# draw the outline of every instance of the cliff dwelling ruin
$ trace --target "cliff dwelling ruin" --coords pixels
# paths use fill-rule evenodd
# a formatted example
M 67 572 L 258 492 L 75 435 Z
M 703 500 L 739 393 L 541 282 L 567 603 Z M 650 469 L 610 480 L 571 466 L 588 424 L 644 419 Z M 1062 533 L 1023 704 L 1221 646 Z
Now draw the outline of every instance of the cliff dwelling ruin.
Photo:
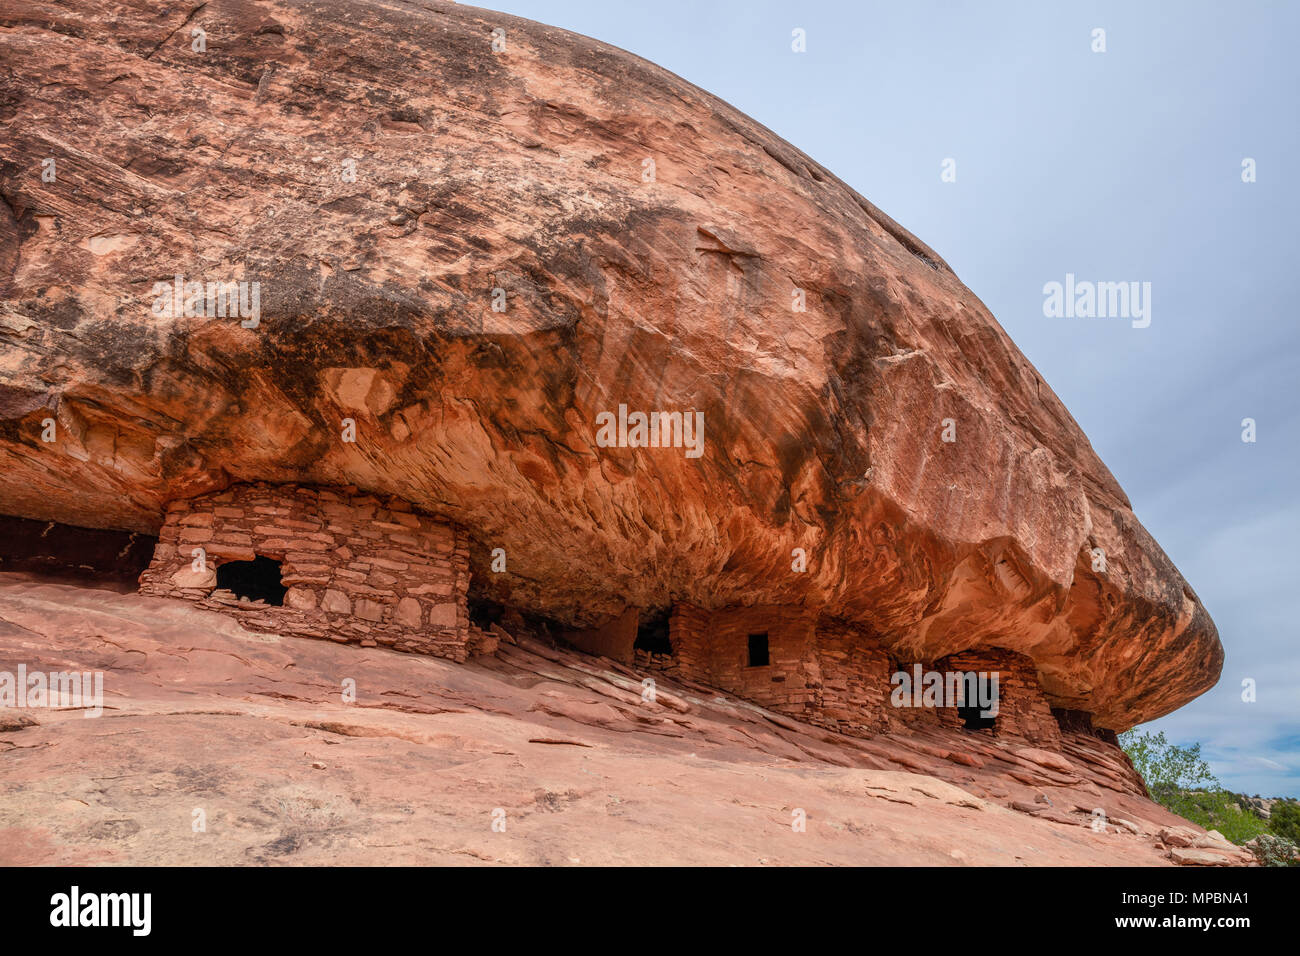
M 96 533 L 111 538 L 110 550 L 127 541 L 113 562 L 115 580 L 124 581 L 132 562 L 148 561 L 138 575 L 141 594 L 184 600 L 234 616 L 248 629 L 433 655 L 461 662 L 492 651 L 510 634 L 498 623 L 506 616 L 521 628 L 528 610 L 471 600 L 470 536 L 447 518 L 423 513 L 401 498 L 366 494 L 353 487 L 317 487 L 256 482 L 169 503 L 158 537 Z M 543 625 L 548 634 L 584 651 L 628 665 L 647 675 L 662 675 L 731 693 L 771 710 L 836 732 L 864 736 L 926 725 L 982 731 L 1051 749 L 1060 742 L 1058 726 L 1028 657 L 1002 649 L 971 650 L 932 662 L 936 671 L 998 673 L 998 716 L 982 717 L 973 702 L 918 708 L 890 706 L 891 675 L 908 666 L 867 630 L 796 607 L 767 605 L 706 610 L 684 601 L 658 611 L 629 608 L 602 627 L 585 630 Z M 33 523 L 0 557 L 0 569 L 58 570 L 65 577 L 102 577 L 92 565 L 60 566 L 60 555 L 93 531 Z
M 1055 749 L 1063 724 L 1122 730 L 1172 712 L 1216 683 L 1224 653 L 1208 611 L 1148 531 L 1068 410 L 943 258 L 815 160 L 727 104 L 654 65 L 569 34 L 517 24 L 531 57 L 492 57 L 479 22 L 468 12 L 359 4 L 344 22 L 311 12 L 311 31 L 268 35 L 234 4 L 229 56 L 151 58 L 144 82 L 133 50 L 91 43 L 96 65 L 52 86 L 24 85 L 48 69 L 48 43 L 82 44 L 74 6 L 40 15 L 75 20 L 15 45 L 9 128 L 34 132 L 16 144 L 0 216 L 3 362 L 0 372 L 0 515 L 0 568 L 89 575 L 233 616 L 251 630 L 471 661 L 526 629 L 618 663 L 624 678 L 658 676 L 741 697 L 778 716 L 857 736 L 944 728 Z M 968 700 L 939 707 L 892 707 L 890 676 L 913 665 L 1000 675 L 997 716 L 974 714 Z M 184 124 L 122 128 L 122 108 L 169 116 L 197 90 L 219 103 L 228 153 L 198 151 Z M 264 75 L 267 43 L 284 43 L 296 61 L 347 64 L 348 83 L 295 87 L 288 66 L 262 91 L 279 103 L 244 96 L 247 75 Z M 219 291 L 246 280 L 249 317 L 151 306 L 179 278 Z M 36 144 L 96 143 L 50 183 L 39 180 Z M 356 57 L 356 30 L 398 37 L 382 70 Z M 422 119 L 392 136 L 378 103 Z M 365 133 L 361 176 L 338 175 Z M 659 155 L 660 180 L 641 179 L 646 155 Z M 523 71 L 547 64 L 546 97 Z M 440 42 L 423 43 L 436 16 Z
M 448 521 L 418 513 L 404 500 L 363 495 L 354 488 L 322 488 L 254 483 L 170 504 L 152 561 L 140 578 L 142 594 L 183 599 L 234 614 L 249 628 L 424 653 L 464 662 L 472 648 L 468 606 L 468 543 L 464 532 Z
M 665 676 L 733 694 L 772 711 L 837 732 L 863 736 L 926 725 L 983 732 L 1051 749 L 1059 742 L 1059 730 L 1030 659 L 1013 651 L 983 648 L 943 657 L 926 665 L 944 672 L 997 673 L 997 716 L 982 715 L 975 701 L 949 700 L 939 707 L 891 707 L 891 676 L 910 667 L 868 629 L 799 607 L 766 605 L 708 610 L 684 601 L 658 610 L 627 608 L 599 628 L 572 629 L 471 593 L 470 534 L 449 519 L 425 513 L 399 497 L 367 494 L 355 488 L 253 482 L 169 503 L 158 538 L 144 536 L 133 546 L 141 594 L 184 600 L 234 616 L 248 629 L 433 655 L 461 662 L 492 651 L 530 616 L 550 638 L 631 667 L 641 674 Z M 17 555 L 13 547 L 0 557 L 0 568 L 52 569 L 72 528 L 32 523 Z M 94 575 L 88 567 L 63 569 L 64 575 Z M 123 581 L 130 561 L 115 572 Z

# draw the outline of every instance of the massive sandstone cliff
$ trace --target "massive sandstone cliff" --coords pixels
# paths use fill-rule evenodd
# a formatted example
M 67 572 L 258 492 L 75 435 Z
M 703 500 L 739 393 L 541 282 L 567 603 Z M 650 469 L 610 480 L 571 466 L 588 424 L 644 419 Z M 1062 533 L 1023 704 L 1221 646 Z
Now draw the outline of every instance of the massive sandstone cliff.
M 652 64 L 587 38 L 492 12 L 440 2 L 222 0 L 170 7 L 151 2 L 0 0 L 0 514 L 156 533 L 167 501 L 250 480 L 355 485 L 452 517 L 474 535 L 476 574 L 497 599 L 571 625 L 596 625 L 630 606 L 798 604 L 868 627 L 900 655 L 930 660 L 978 644 L 1029 655 L 1053 705 L 1092 712 L 1096 725 L 1120 729 L 1170 711 L 1214 684 L 1223 659 L 1214 624 L 1056 396 L 943 259 L 813 160 L 722 102 Z M 695 459 L 680 449 L 599 447 L 596 417 L 623 404 L 632 410 L 703 411 L 704 453 Z M 192 282 L 257 281 L 261 319 L 154 314 L 156 285 L 179 275 Z M 506 551 L 508 573 L 485 574 L 488 551 Z M 356 421 L 357 441 L 341 441 L 342 419 Z M 805 290 L 806 312 L 792 310 L 792 290 Z M 802 548 L 809 567 L 792 571 L 792 552 Z M 941 441 L 944 419 L 954 421 L 956 442 Z M 1105 572 L 1093 571 L 1092 549 L 1105 552 Z

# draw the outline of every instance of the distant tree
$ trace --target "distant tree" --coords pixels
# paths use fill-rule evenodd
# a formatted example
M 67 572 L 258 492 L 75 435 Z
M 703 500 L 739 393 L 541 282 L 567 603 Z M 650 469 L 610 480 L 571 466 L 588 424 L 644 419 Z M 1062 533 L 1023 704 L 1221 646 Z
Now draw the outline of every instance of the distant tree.
M 1186 791 L 1197 789 L 1220 789 L 1218 782 L 1201 755 L 1201 745 L 1197 743 L 1187 747 L 1180 747 L 1169 743 L 1162 732 L 1157 733 L 1129 731 L 1119 736 L 1120 744 L 1132 761 L 1155 800 L 1169 807 L 1168 801 Z

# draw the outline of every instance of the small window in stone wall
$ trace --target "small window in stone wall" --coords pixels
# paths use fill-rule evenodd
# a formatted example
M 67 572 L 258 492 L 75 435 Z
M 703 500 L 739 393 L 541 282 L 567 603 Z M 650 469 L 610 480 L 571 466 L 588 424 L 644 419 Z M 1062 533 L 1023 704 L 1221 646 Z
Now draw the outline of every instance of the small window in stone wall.
M 768 666 L 770 662 L 769 651 L 768 632 L 752 633 L 748 635 L 748 667 L 755 667 Z
M 216 568 L 217 589 L 229 590 L 238 598 L 247 598 L 251 602 L 262 601 L 271 606 L 282 606 L 287 589 L 281 582 L 281 563 L 258 554 L 253 561 L 232 561 L 221 564 Z

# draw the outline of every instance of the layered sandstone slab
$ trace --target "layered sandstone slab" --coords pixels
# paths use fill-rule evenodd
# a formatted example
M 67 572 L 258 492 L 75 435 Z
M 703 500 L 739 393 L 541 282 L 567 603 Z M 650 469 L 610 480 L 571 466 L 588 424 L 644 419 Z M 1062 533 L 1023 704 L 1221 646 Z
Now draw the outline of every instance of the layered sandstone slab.
M 245 631 L 237 622 L 188 603 L 46 583 L 0 572 L 0 670 L 103 672 L 103 714 L 86 720 L 83 708 L 0 710 L 0 865 L 103 864 L 527 864 L 894 865 L 1098 865 L 1244 864 L 1252 859 L 1144 798 L 1119 749 L 1087 734 L 1067 734 L 1062 755 L 946 730 L 861 740 L 802 725 L 717 691 L 663 678 L 652 700 L 630 669 L 523 639 L 502 645 L 500 657 L 464 663 Z M 507 833 L 492 831 L 497 808 L 506 814 Z M 194 808 L 204 810 L 205 832 L 192 830 Z M 339 692 L 345 678 L 355 682 L 355 702 Z M 805 831 L 791 827 L 795 808 L 805 811 Z
M 867 629 L 900 656 L 931 661 L 976 646 L 998 646 L 1030 658 L 1052 706 L 1092 713 L 1097 727 L 1122 728 L 1170 711 L 1214 684 L 1223 658 L 1214 626 L 1197 597 L 1150 536 L 1068 412 L 983 306 L 936 254 L 817 163 L 716 98 L 627 53 L 570 33 L 486 11 L 443 3 L 216 1 L 182 8 L 134 2 L 0 0 L 5 80 L 0 105 L 0 514 L 157 533 L 168 502 L 224 489 L 232 480 L 359 487 L 446 516 L 475 536 L 474 574 L 498 599 L 579 628 L 607 624 L 628 607 L 798 605 Z M 688 448 L 602 448 L 597 416 L 628 410 L 704 413 L 701 455 Z M 156 297 L 178 275 L 195 282 L 259 282 L 258 319 L 155 314 Z M 507 571 L 487 571 L 491 548 L 505 549 Z M 956 442 L 941 441 L 944 419 L 955 422 Z M 1093 571 L 1092 550 L 1106 553 L 1106 571 Z

